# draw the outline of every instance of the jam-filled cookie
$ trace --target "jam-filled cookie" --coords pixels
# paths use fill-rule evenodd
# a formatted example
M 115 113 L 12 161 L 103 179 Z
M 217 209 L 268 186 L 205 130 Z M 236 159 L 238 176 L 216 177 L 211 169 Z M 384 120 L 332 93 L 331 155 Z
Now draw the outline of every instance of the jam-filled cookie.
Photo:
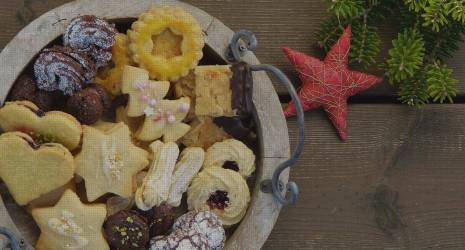
M 250 193 L 246 182 L 240 174 L 232 170 L 216 167 L 211 167 L 203 170 L 193 181 L 187 192 L 188 196 L 187 201 L 189 210 L 202 211 L 211 211 L 217 215 L 221 221 L 223 225 L 227 226 L 239 223 L 245 214 L 250 200 Z

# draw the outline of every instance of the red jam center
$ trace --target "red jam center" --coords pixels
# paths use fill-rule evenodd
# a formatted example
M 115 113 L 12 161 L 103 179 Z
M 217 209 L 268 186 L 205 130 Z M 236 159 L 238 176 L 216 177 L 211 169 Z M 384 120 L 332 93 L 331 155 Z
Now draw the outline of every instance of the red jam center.
M 209 206 L 211 210 L 217 209 L 222 210 L 223 210 L 228 207 L 229 203 L 228 192 L 224 191 L 217 190 L 215 193 L 212 193 L 207 201 L 207 203 Z
M 223 168 L 225 169 L 229 169 L 234 171 L 239 172 L 239 168 L 238 164 L 234 161 L 227 161 L 223 164 Z

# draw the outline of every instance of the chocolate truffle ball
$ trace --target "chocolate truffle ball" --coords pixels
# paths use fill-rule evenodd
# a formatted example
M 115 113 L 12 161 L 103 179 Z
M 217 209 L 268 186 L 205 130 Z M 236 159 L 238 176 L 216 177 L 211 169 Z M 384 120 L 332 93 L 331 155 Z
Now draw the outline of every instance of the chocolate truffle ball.
M 141 249 L 148 243 L 149 239 L 149 230 L 146 219 L 138 214 L 136 211 L 127 210 L 123 210 L 113 215 L 108 217 L 104 225 L 104 231 L 106 239 L 109 245 L 115 248 L 124 250 L 127 249 Z
M 149 213 L 148 218 L 149 219 L 150 235 L 152 237 L 162 235 L 166 235 L 170 230 L 175 220 L 175 212 L 172 207 L 168 205 L 163 204 L 159 206 L 152 208 Z
M 28 76 L 24 75 L 19 77 L 19 78 L 14 85 L 11 91 L 9 96 L 9 100 L 14 101 L 21 101 L 26 100 L 32 102 L 38 106 L 41 110 L 46 111 L 50 111 L 53 107 L 54 102 L 55 98 L 54 99 L 53 93 L 46 92 L 38 89 L 34 80 Z
M 77 119 L 83 124 L 90 125 L 96 123 L 102 116 L 104 112 L 104 107 L 100 96 L 95 89 L 91 88 L 86 88 L 75 94 L 68 99 L 67 104 L 67 111 Z

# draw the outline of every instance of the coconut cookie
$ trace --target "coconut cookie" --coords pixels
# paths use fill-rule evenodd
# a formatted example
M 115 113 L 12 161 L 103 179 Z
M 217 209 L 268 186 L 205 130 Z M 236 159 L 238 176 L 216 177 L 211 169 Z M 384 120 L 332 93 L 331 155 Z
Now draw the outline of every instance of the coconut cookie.
M 187 75 L 190 70 L 196 66 L 203 55 L 204 40 L 202 30 L 197 20 L 181 8 L 172 6 L 159 6 L 151 9 L 147 12 L 140 15 L 139 20 L 133 23 L 132 28 L 128 33 L 130 40 L 130 49 L 133 56 L 133 60 L 143 68 L 147 69 L 152 79 L 175 81 L 181 77 Z
M 59 202 L 54 207 L 33 209 L 32 214 L 41 231 L 41 235 L 35 249 L 39 250 L 62 249 L 74 249 L 93 250 L 97 249 L 101 250 L 110 249 L 104 238 L 102 232 L 102 228 L 106 215 L 106 209 L 105 205 L 101 204 L 86 205 L 81 202 L 76 194 L 70 190 L 66 190 Z
M 207 150 L 204 164 L 204 168 L 217 167 L 228 169 L 238 172 L 245 178 L 249 177 L 255 170 L 255 156 L 251 149 L 248 148 L 245 144 L 240 141 L 233 139 L 228 139 L 221 142 L 217 142 Z
M 191 121 L 195 119 L 196 115 L 195 114 L 195 75 L 193 70 L 191 70 L 187 76 L 181 78 L 177 81 L 173 83 L 174 92 L 177 99 L 178 98 L 185 97 L 189 97 L 191 102 L 190 104 L 190 108 L 187 116 L 185 120 L 187 121 Z
M 82 150 L 76 157 L 76 174 L 84 178 L 88 201 L 93 201 L 107 193 L 113 193 L 126 198 L 130 197 L 132 194 L 133 181 L 137 173 L 142 170 L 149 164 L 147 151 L 137 147 L 132 143 L 129 129 L 124 123 L 120 123 L 112 128 L 104 132 L 88 126 L 84 126 L 84 130 Z
M 52 111 L 45 113 L 39 109 L 36 105 L 28 101 L 7 102 L 4 107 L 0 108 L 0 128 L 4 131 L 21 131 L 29 134 L 34 137 L 34 138 L 44 142 L 54 142 L 59 143 L 71 150 L 73 150 L 78 147 L 81 139 L 82 128 L 79 122 L 72 116 L 66 113 L 58 111 Z
M 239 223 L 244 216 L 247 210 L 248 204 L 250 200 L 250 193 L 246 182 L 239 173 L 231 170 L 217 167 L 212 167 L 203 170 L 192 182 L 187 193 L 187 201 L 189 210 L 202 211 L 207 211 L 209 210 L 216 214 L 225 226 L 233 225 Z
M 141 186 L 137 189 L 135 197 L 136 204 L 139 209 L 146 211 L 155 206 L 159 206 L 168 199 L 171 183 L 171 179 L 179 153 L 179 148 L 173 141 L 165 144 L 159 141 L 155 141 L 150 146 L 155 155 L 154 160 L 149 171 L 145 177 Z
M 195 147 L 191 147 L 183 150 L 180 156 L 180 158 L 175 167 L 174 172 L 171 178 L 171 182 L 170 189 L 167 201 L 167 204 L 171 206 L 176 207 L 180 206 L 182 197 L 184 192 L 186 192 L 191 181 L 201 168 L 204 161 L 205 151 L 201 148 Z
M 30 136 L 21 132 L 11 132 L 0 135 L 0 150 L 1 154 L 0 161 L 0 177 L 5 183 L 16 202 L 20 205 L 25 205 L 31 201 L 40 197 L 64 185 L 73 178 L 74 168 L 74 160 L 72 155 L 66 148 L 59 144 L 51 143 L 47 143 L 40 146 L 36 144 Z

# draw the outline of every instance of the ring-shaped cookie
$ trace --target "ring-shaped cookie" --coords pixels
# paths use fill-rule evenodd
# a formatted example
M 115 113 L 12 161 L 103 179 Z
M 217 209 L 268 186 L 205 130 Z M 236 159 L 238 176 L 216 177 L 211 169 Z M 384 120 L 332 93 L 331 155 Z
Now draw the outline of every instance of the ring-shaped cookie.
M 119 33 L 115 37 L 115 43 L 112 49 L 112 57 L 113 67 L 109 66 L 106 67 L 99 72 L 95 82 L 101 85 L 107 89 L 111 93 L 116 96 L 121 95 L 121 82 L 122 72 L 125 65 L 135 65 L 132 61 L 129 56 L 129 40 L 127 35 Z
M 245 144 L 240 141 L 233 139 L 227 139 L 223 141 L 213 144 L 207 151 L 205 157 L 203 168 L 217 167 L 229 169 L 233 170 L 240 173 L 244 178 L 249 177 L 255 170 L 255 156 L 251 149 L 248 148 Z
M 246 182 L 239 173 L 231 170 L 217 167 L 213 167 L 202 170 L 192 182 L 188 190 L 187 201 L 189 210 L 202 211 L 211 211 L 216 214 L 221 221 L 223 225 L 228 226 L 239 223 L 246 213 L 249 201 L 250 201 L 250 193 Z
M 139 20 L 133 23 L 132 28 L 128 33 L 130 40 L 130 49 L 132 53 L 134 61 L 141 67 L 148 70 L 151 78 L 163 81 L 167 80 L 171 81 L 175 81 L 188 74 L 190 70 L 196 66 L 203 55 L 204 40 L 202 30 L 196 19 L 179 7 L 166 6 L 162 7 L 155 7 L 140 16 Z M 167 30 L 169 30 L 174 34 L 182 37 L 182 41 L 180 45 L 180 50 L 181 54 L 168 58 L 161 55 L 155 55 L 152 53 L 154 46 L 153 37 L 161 34 Z

